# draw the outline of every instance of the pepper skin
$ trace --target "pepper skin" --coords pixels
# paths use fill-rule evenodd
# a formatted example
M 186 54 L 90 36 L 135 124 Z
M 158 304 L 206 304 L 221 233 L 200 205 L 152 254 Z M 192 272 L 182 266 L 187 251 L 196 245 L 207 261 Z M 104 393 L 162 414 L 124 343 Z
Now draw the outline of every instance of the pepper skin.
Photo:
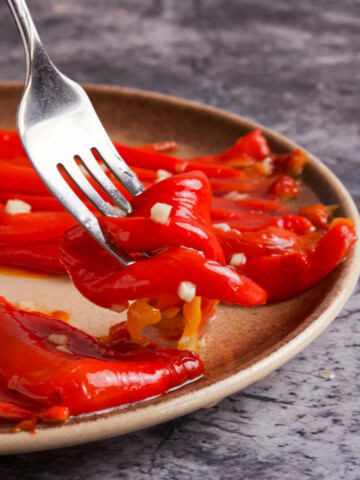
M 267 295 L 263 289 L 245 277 L 237 274 L 233 269 L 205 259 L 200 253 L 183 248 L 170 249 L 151 258 L 143 260 L 139 259 L 136 263 L 124 268 L 80 227 L 74 227 L 66 233 L 60 243 L 60 249 L 61 259 L 69 273 L 76 288 L 87 298 L 98 305 L 108 308 L 125 301 L 141 298 L 157 298 L 163 295 L 176 294 L 180 283 L 184 281 L 190 282 L 196 285 L 196 295 L 248 306 L 257 305 L 265 303 Z
M 59 254 L 58 243 L 65 232 L 77 222 L 66 212 L 36 212 L 12 214 L 5 213 L 3 208 L 0 212 L 0 264 L 9 266 L 27 268 L 33 270 L 42 271 L 55 274 L 65 274 L 66 272 L 59 258 Z
M 60 203 L 53 197 L 49 195 L 45 195 L 27 194 L 16 192 L 10 192 L 0 191 L 0 203 L 6 204 L 8 200 L 16 199 L 24 202 L 28 204 L 32 207 L 32 212 L 39 211 L 45 212 L 57 211 L 64 212 L 64 209 Z
M 281 175 L 271 184 L 269 188 L 268 193 L 282 199 L 286 199 L 296 197 L 299 195 L 299 188 L 294 179 L 290 177 L 285 175 Z
M 31 166 L 14 164 L 9 162 L 0 162 L 0 190 L 3 191 L 12 192 L 16 191 L 21 193 L 34 194 L 49 195 L 49 192 L 36 172 Z
M 254 232 L 241 232 L 234 230 L 227 232 L 217 231 L 217 236 L 226 257 L 229 261 L 233 253 L 243 253 L 247 258 L 251 257 L 267 255 L 283 254 L 297 250 L 317 240 L 323 234 L 319 233 L 311 233 L 307 235 L 300 236 L 293 232 L 280 228 L 270 226 L 262 230 Z
M 0 130 L 0 146 L 1 158 L 7 160 L 22 159 L 26 159 L 26 154 L 23 148 L 19 137 L 17 131 L 5 130 Z
M 158 250 L 164 247 L 164 245 L 174 247 L 188 247 L 203 252 L 207 258 L 224 263 L 224 258 L 222 250 L 211 227 L 198 226 L 193 223 L 174 219 L 169 219 L 167 225 L 162 225 L 154 222 L 150 219 L 143 217 L 123 218 L 103 217 L 99 219 L 102 228 L 109 243 L 120 247 L 128 251 L 142 251 L 150 252 Z
M 315 230 L 315 226 L 307 219 L 301 216 L 293 214 L 289 214 L 284 216 L 279 217 L 275 217 L 270 221 L 268 226 L 272 226 L 282 228 L 293 232 L 299 234 L 303 234 L 308 233 Z
M 328 230 L 329 217 L 329 213 L 327 209 L 321 204 L 316 205 L 308 206 L 301 207 L 298 214 L 306 218 L 314 224 L 316 228 L 324 230 Z
M 0 417 L 16 419 L 27 418 L 29 410 L 33 409 L 35 415 L 42 409 L 44 419 L 57 420 L 56 415 L 63 421 L 66 407 L 71 416 L 131 403 L 160 395 L 173 388 L 204 375 L 204 366 L 198 356 L 192 352 L 159 347 L 153 345 L 145 349 L 122 351 L 103 345 L 93 338 L 69 325 L 36 312 L 26 312 L 15 308 L 0 298 L 0 374 L 4 388 L 17 393 L 19 397 L 28 403 L 27 408 L 14 404 L 11 408 L 12 400 L 10 395 L 4 405 L 0 401 Z M 65 351 L 53 344 L 49 338 L 51 334 L 65 335 L 67 340 Z M 63 407 L 49 410 L 53 406 Z
M 217 155 L 210 155 L 196 158 L 192 161 L 204 163 L 224 163 L 229 165 L 241 165 L 246 166 L 251 165 L 256 161 L 260 161 L 269 156 L 271 152 L 267 141 L 260 130 L 255 130 L 244 136 L 238 139 L 232 147 Z M 239 160 L 242 162 L 239 164 Z
M 77 223 L 67 212 L 35 212 L 10 214 L 3 211 L 0 214 L 0 244 L 6 243 L 17 244 L 15 243 L 52 242 L 58 242 L 66 231 Z
M 145 298 L 156 298 L 163 295 L 176 294 L 181 281 L 186 281 L 196 284 L 197 295 L 244 305 L 253 305 L 265 303 L 266 293 L 255 284 L 234 274 L 234 270 L 216 263 L 210 262 L 199 253 L 189 248 L 195 249 L 199 248 L 208 254 L 210 260 L 224 261 L 221 248 L 212 232 L 209 214 L 211 202 L 211 191 L 205 175 L 199 171 L 167 178 L 153 186 L 132 200 L 133 213 L 135 217 L 123 219 L 102 219 L 101 223 L 106 234 L 113 244 L 123 247 L 130 247 L 133 239 L 134 243 L 132 250 L 144 251 L 149 247 L 163 249 L 147 261 L 139 257 L 137 262 L 124 269 L 79 227 L 75 227 L 67 232 L 60 243 L 61 258 L 75 285 L 85 296 L 99 305 L 109 308 L 113 305 L 130 299 Z M 158 224 L 151 219 L 151 209 L 156 202 L 168 204 L 172 207 L 167 225 Z M 146 226 L 146 231 L 151 237 L 151 222 L 156 232 L 162 235 L 158 238 L 150 238 L 145 234 L 141 234 L 141 228 Z M 188 248 L 168 248 L 184 246 Z
M 211 191 L 209 183 L 205 175 L 201 172 L 193 172 L 173 176 L 155 184 L 150 188 L 132 200 L 133 211 L 128 218 L 101 217 L 100 222 L 105 235 L 109 242 L 130 251 L 151 251 L 165 247 L 186 247 L 204 252 L 206 258 L 224 263 L 224 257 L 220 246 L 213 231 L 209 214 L 211 206 Z M 169 219 L 165 225 L 155 222 L 150 218 L 153 205 L 158 202 L 172 206 Z
M 243 273 L 263 287 L 269 293 L 269 301 L 279 301 L 288 299 L 314 286 L 339 265 L 348 253 L 350 248 L 357 240 L 353 223 L 349 220 L 340 218 L 333 221 L 328 232 L 320 236 L 317 241 L 311 243 L 304 248 L 287 254 L 251 257 L 238 269 Z
M 123 145 L 115 142 L 115 146 L 121 156 L 125 159 L 129 166 L 133 167 L 137 167 L 154 170 L 162 169 L 174 174 L 195 171 L 201 171 L 210 177 L 239 178 L 243 178 L 243 173 L 232 168 L 222 165 L 207 165 L 189 160 L 180 159 L 160 153 L 155 153 Z

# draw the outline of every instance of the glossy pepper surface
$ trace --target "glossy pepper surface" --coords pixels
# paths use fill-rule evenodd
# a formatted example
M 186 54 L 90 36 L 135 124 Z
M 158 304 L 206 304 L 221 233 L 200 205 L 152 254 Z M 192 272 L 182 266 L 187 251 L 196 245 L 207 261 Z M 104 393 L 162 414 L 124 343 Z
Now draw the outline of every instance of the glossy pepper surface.
M 221 264 L 224 260 L 222 250 L 212 229 L 210 220 L 211 192 L 207 179 L 201 171 L 170 177 L 154 185 L 132 200 L 133 212 L 129 218 L 121 219 L 102 219 L 101 224 L 110 241 L 120 246 L 141 251 L 152 249 L 159 250 L 151 259 L 138 258 L 136 263 L 124 269 L 79 227 L 69 230 L 62 239 L 60 246 L 62 260 L 76 286 L 85 296 L 101 306 L 109 307 L 129 299 L 158 297 L 162 295 L 177 294 L 180 282 L 190 282 L 196 286 L 196 294 L 217 300 L 246 305 L 263 304 L 266 300 L 266 293 L 253 282 L 243 276 L 239 276 L 233 269 Z M 165 225 L 159 224 L 151 219 L 151 208 L 158 202 L 171 206 L 169 218 Z M 140 231 L 137 227 L 147 225 L 147 232 L 151 231 L 151 221 L 155 232 L 162 232 L 155 240 L 144 235 L 135 237 Z M 209 260 L 200 253 L 194 250 L 201 250 L 208 255 Z M 135 240 L 131 248 L 131 239 Z
M 50 407 L 59 406 L 67 408 L 70 415 L 75 415 L 130 403 L 159 395 L 192 379 L 200 377 L 204 371 L 203 364 L 197 355 L 192 352 L 163 348 L 152 345 L 146 349 L 126 350 L 122 351 L 102 344 L 95 339 L 69 325 L 36 312 L 26 312 L 15 308 L 0 298 L 0 371 L 3 387 L 3 404 L 0 400 L 0 417 L 16 420 L 29 418 L 30 414 L 41 415 L 45 418 L 51 416 Z M 57 345 L 53 339 L 65 339 L 66 347 Z M 17 404 L 13 397 L 13 393 L 18 393 Z M 63 414 L 64 410 L 58 409 L 57 415 Z

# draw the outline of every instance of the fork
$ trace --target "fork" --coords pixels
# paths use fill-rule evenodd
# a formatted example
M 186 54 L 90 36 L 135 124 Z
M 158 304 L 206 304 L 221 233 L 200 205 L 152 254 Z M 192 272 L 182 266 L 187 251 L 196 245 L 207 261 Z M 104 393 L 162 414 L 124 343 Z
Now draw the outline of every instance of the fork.
M 89 176 L 97 183 L 118 208 L 127 214 L 131 212 L 131 205 L 119 191 L 101 167 L 94 154 L 98 156 L 109 170 L 131 195 L 136 196 L 145 190 L 143 186 L 118 153 L 100 121 L 87 95 L 81 86 L 64 75 L 54 66 L 42 44 L 26 4 L 24 0 L 7 0 L 21 35 L 26 55 L 26 76 L 24 89 L 17 111 L 17 129 L 24 148 L 32 164 L 46 186 L 67 211 L 107 250 L 125 267 L 135 262 L 126 252 L 118 250 L 107 242 L 96 217 L 73 190 L 60 173 L 62 169 L 76 186 L 97 209 L 102 214 L 108 216 L 118 216 L 116 211 L 109 202 L 105 201 L 89 181 Z

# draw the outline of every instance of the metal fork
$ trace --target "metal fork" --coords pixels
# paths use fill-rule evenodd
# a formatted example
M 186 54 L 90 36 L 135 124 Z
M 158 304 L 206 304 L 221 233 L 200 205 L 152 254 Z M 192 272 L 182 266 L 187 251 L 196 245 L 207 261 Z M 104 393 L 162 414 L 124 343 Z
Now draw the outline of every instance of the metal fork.
M 25 49 L 27 70 L 24 89 L 17 113 L 17 129 L 24 148 L 32 164 L 48 189 L 74 218 L 105 248 L 126 267 L 135 261 L 125 252 L 116 250 L 107 243 L 95 216 L 72 189 L 58 170 L 63 169 L 79 189 L 102 214 L 108 216 L 118 216 L 111 204 L 105 201 L 91 184 L 78 163 L 82 163 L 88 173 L 120 209 L 127 213 L 131 213 L 131 206 L 102 169 L 93 153 L 97 154 L 112 173 L 132 196 L 136 196 L 145 189 L 117 152 L 100 121 L 86 93 L 79 85 L 62 74 L 54 65 L 44 49 L 26 4 L 24 0 L 7 0 L 20 32 Z

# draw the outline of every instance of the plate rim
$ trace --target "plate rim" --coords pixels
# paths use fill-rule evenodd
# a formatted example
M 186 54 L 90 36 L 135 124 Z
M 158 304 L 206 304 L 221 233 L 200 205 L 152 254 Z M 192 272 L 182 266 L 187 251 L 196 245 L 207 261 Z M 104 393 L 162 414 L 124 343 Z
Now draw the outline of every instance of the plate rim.
M 326 296 L 309 316 L 305 328 L 296 333 L 300 326 L 296 327 L 293 332 L 287 334 L 276 349 L 248 366 L 217 381 L 201 387 L 195 391 L 177 395 L 165 395 L 156 403 L 141 403 L 139 408 L 135 407 L 125 411 L 116 411 L 110 415 L 89 418 L 83 417 L 77 422 L 38 430 L 37 435 L 31 435 L 27 432 L 13 433 L 0 433 L 0 455 L 13 454 L 54 449 L 110 438 L 153 426 L 187 414 L 202 408 L 207 408 L 215 405 L 224 398 L 263 378 L 288 361 L 319 336 L 324 329 L 334 320 L 354 290 L 360 273 L 360 262 L 355 260 L 360 257 L 360 242 L 356 242 L 335 283 L 335 284 Z M 347 189 L 331 170 L 316 157 L 286 137 L 259 123 L 243 116 L 198 102 L 161 93 L 109 85 L 86 83 L 82 84 L 87 91 L 104 93 L 110 92 L 124 96 L 145 97 L 168 104 L 199 110 L 213 114 L 253 129 L 259 128 L 268 137 L 290 149 L 301 148 L 306 151 L 317 171 L 326 177 L 331 185 L 331 189 L 341 193 L 342 200 L 355 224 L 358 235 L 360 231 L 360 220 L 357 208 Z M 23 82 L 0 82 L 0 91 L 7 88 L 18 90 L 22 88 Z M 59 436 L 59 429 L 67 433 Z M 331 301 L 326 301 L 330 297 Z

